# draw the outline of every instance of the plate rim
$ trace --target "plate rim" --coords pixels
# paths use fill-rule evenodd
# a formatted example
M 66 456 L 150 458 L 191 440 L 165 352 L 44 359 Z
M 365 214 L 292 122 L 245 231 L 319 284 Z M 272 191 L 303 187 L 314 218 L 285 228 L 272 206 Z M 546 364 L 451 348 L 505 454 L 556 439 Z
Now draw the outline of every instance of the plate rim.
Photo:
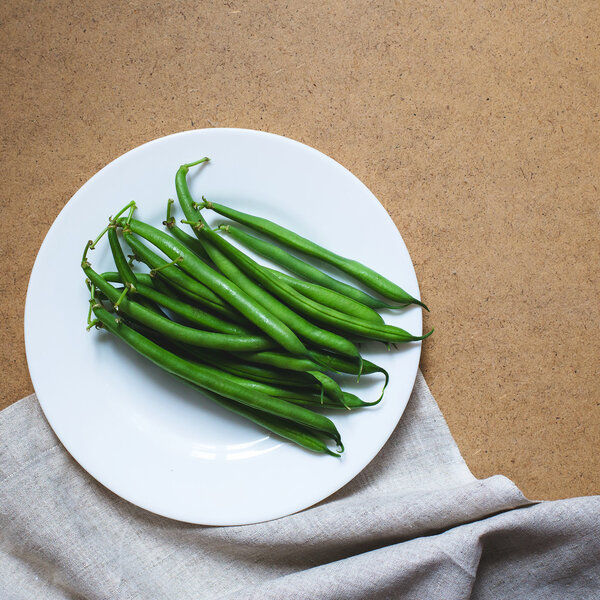
M 376 452 L 366 460 L 361 460 L 358 470 L 345 479 L 341 484 L 336 483 L 311 495 L 311 499 L 300 507 L 291 511 L 285 511 L 263 519 L 242 521 L 238 519 L 229 522 L 225 519 L 218 522 L 208 522 L 204 520 L 193 520 L 158 510 L 150 504 L 130 494 L 119 492 L 107 481 L 105 476 L 87 468 L 84 461 L 80 460 L 77 449 L 73 449 L 69 443 L 65 443 L 57 431 L 49 404 L 47 399 L 38 397 L 31 363 L 32 341 L 28 332 L 28 322 L 33 303 L 32 282 L 37 275 L 41 256 L 49 242 L 51 230 L 66 217 L 69 210 L 74 207 L 73 200 L 84 193 L 105 171 L 115 164 L 151 145 L 157 145 L 170 139 L 205 133 L 231 132 L 275 138 L 288 144 L 297 145 L 327 160 L 329 164 L 351 175 L 358 184 L 365 190 L 370 201 L 381 208 L 393 225 L 402 244 L 406 250 L 415 279 L 415 298 L 420 299 L 420 288 L 413 262 L 405 242 L 397 226 L 385 208 L 365 183 L 335 159 L 315 148 L 292 138 L 275 133 L 245 128 L 221 127 L 184 130 L 152 139 L 130 149 L 112 160 L 96 172 L 78 188 L 61 209 L 47 231 L 39 248 L 29 277 L 25 302 L 24 317 L 24 332 L 25 348 L 28 367 L 35 393 L 45 418 L 62 445 L 68 453 L 91 477 L 120 498 L 155 515 L 187 523 L 214 526 L 228 526 L 243 525 L 270 521 L 301 512 L 325 500 L 346 486 L 366 468 L 379 454 L 397 427 L 397 423 L 381 441 Z M 411 373 L 405 372 L 404 377 L 410 381 L 410 391 L 414 388 L 422 351 L 422 341 L 413 343 L 418 349 Z M 405 412 L 410 396 L 411 391 L 398 418 L 398 423 Z M 423 326 L 421 318 L 421 335 Z

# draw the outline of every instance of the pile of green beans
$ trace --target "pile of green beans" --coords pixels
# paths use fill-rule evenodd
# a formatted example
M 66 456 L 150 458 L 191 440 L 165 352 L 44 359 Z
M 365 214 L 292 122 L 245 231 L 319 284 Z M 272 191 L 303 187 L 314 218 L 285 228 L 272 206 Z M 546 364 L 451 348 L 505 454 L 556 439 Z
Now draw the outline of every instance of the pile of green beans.
M 380 403 L 390 377 L 385 370 L 362 357 L 356 343 L 373 340 L 390 344 L 420 341 L 430 335 L 413 335 L 400 328 L 386 324 L 377 310 L 417 305 L 428 308 L 391 281 L 361 263 L 340 256 L 267 219 L 240 212 L 223 205 L 193 198 L 186 182 L 189 168 L 208 161 L 208 157 L 179 167 L 174 180 L 177 197 L 191 233 L 179 228 L 172 214 L 172 200 L 168 200 L 165 230 L 133 218 L 134 201 L 123 208 L 94 241 L 87 242 L 81 263 L 90 295 L 88 328 L 102 328 L 219 405 L 304 448 L 318 453 L 339 456 L 344 448 L 335 423 L 320 410 L 356 410 Z M 385 380 L 378 400 L 367 402 L 340 387 L 338 374 L 350 374 L 357 377 L 381 374 Z M 108 239 L 115 270 L 98 274 L 87 257 L 105 233 Z M 325 263 L 356 279 L 369 293 L 332 277 L 303 259 L 307 256 Z M 228 234 L 244 247 L 264 257 L 288 273 L 258 263 L 220 234 Z M 212 230 L 203 217 L 202 209 L 211 209 L 232 221 Z M 150 269 L 148 273 L 132 269 L 134 260 Z M 238 227 L 235 222 L 264 236 L 264 240 Z

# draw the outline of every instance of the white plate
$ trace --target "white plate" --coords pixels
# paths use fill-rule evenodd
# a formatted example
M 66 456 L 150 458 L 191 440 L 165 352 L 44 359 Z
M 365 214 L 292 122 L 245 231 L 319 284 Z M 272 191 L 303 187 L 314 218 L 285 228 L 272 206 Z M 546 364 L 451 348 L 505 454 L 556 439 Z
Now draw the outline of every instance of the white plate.
M 137 216 L 159 226 L 164 218 L 167 198 L 175 197 L 174 176 L 179 165 L 209 155 L 211 163 L 191 169 L 188 179 L 192 193 L 270 218 L 348 257 L 356 258 L 402 285 L 412 296 L 419 297 L 418 285 L 408 252 L 391 218 L 370 191 L 347 170 L 327 156 L 303 144 L 272 134 L 240 129 L 209 129 L 184 132 L 155 140 L 122 155 L 91 178 L 64 207 L 45 238 L 31 274 L 25 310 L 25 342 L 31 378 L 44 413 L 61 442 L 82 467 L 107 488 L 136 505 L 160 515 L 192 523 L 212 525 L 248 524 L 281 517 L 309 507 L 332 494 L 353 478 L 374 458 L 395 428 L 405 408 L 417 373 L 421 343 L 412 343 L 389 353 L 381 343 L 369 349 L 366 356 L 384 366 L 392 375 L 384 401 L 374 408 L 332 415 L 347 449 L 341 459 L 313 454 L 281 440 L 227 412 L 164 373 L 104 331 L 85 331 L 88 297 L 80 262 L 85 242 L 106 226 L 107 218 L 132 199 L 139 205 Z M 386 320 L 416 334 L 422 332 L 422 310 L 416 307 L 385 315 Z M 106 239 L 89 256 L 97 272 L 113 269 Z M 361 397 L 375 400 L 381 384 L 380 376 L 369 376 L 360 381 Z

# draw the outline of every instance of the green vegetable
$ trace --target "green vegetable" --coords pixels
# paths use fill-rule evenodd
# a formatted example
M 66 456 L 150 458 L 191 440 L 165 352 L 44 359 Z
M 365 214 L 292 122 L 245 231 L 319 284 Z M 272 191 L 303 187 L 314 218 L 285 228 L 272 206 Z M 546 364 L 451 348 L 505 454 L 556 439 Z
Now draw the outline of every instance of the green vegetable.
M 385 297 L 402 304 L 416 304 L 428 310 L 422 302 L 414 298 L 397 285 L 368 267 L 357 261 L 342 257 L 311 241 L 269 220 L 238 211 L 217 203 L 204 201 L 202 205 L 222 215 L 276 240 L 282 244 L 309 256 L 319 259 L 336 267 Z
M 269 337 L 259 336 L 218 333 L 201 330 L 179 324 L 134 301 L 127 299 L 126 294 L 120 293 L 90 267 L 84 264 L 82 267 L 87 277 L 113 304 L 118 305 L 119 311 L 129 316 L 149 328 L 175 340 L 195 346 L 234 351 L 245 351 L 273 348 L 275 345 Z M 131 288 L 125 288 L 126 291 Z
M 342 282 L 328 275 L 312 265 L 294 256 L 287 250 L 249 234 L 232 224 L 220 226 L 220 228 L 246 247 L 309 281 L 335 291 L 364 305 L 374 308 L 396 308 L 352 286 Z
M 336 427 L 328 418 L 304 408 L 241 386 L 227 374 L 210 367 L 186 360 L 161 347 L 125 324 L 102 307 L 98 302 L 91 306 L 95 316 L 104 327 L 131 347 L 163 369 L 200 387 L 252 408 L 298 424 L 323 434 L 335 441 L 342 448 L 340 435 Z
M 210 290 L 236 309 L 246 318 L 292 354 L 307 355 L 308 351 L 304 345 L 289 327 L 271 314 L 258 303 L 220 273 L 208 266 L 185 246 L 167 234 L 149 225 L 135 219 L 131 219 L 128 224 L 121 218 L 118 223 L 122 226 L 150 242 L 158 248 L 172 260 L 177 260 L 180 268 L 193 278 L 203 282 Z
M 414 336 L 402 329 L 394 326 L 369 322 L 350 317 L 340 312 L 317 303 L 303 296 L 287 284 L 277 279 L 263 269 L 254 261 L 210 229 L 200 223 L 195 227 L 198 231 L 217 247 L 249 275 L 269 291 L 283 300 L 294 309 L 320 322 L 328 325 L 338 330 L 381 341 L 394 343 L 407 342 L 422 340 L 432 334 L 433 330 L 423 336 Z

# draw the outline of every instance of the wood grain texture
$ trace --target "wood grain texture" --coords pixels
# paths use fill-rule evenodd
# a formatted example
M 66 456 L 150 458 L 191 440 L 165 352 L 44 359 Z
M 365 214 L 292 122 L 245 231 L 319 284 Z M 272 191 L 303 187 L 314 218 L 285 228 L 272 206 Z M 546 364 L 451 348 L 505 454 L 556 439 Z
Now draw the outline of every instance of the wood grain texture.
M 502 473 L 515 480 L 529 497 L 549 499 L 600 492 L 600 396 L 597 389 L 600 366 L 600 281 L 599 126 L 600 20 L 597 2 L 328 2 L 103 2 L 7 1 L 0 4 L 2 152 L 0 176 L 3 185 L 0 288 L 3 320 L 0 344 L 2 381 L 0 408 L 31 392 L 23 344 L 23 309 L 29 274 L 42 239 L 59 211 L 78 188 L 100 168 L 129 149 L 157 137 L 182 130 L 218 126 L 255 128 L 282 134 L 312 145 L 345 165 L 368 185 L 392 216 L 412 254 L 424 299 L 432 310 L 424 325 L 437 327 L 424 349 L 422 364 L 425 376 L 471 469 L 479 477 Z

